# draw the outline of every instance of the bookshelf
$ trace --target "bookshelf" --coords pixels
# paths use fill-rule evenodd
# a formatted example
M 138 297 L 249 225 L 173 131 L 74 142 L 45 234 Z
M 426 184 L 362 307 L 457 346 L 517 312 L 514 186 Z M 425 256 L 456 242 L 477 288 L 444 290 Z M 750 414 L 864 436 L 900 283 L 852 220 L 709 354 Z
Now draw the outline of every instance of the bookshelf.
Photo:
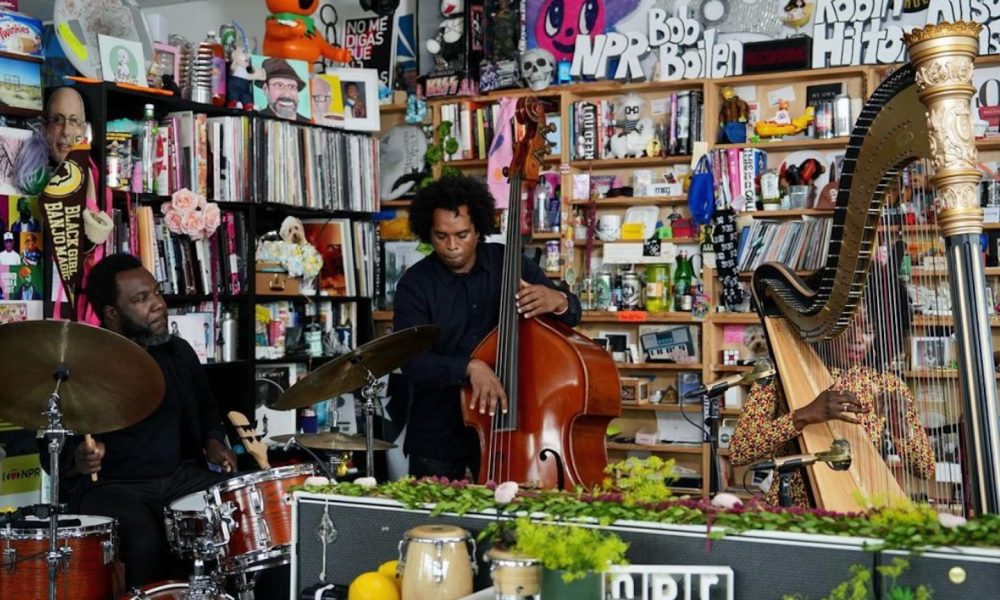
M 195 243 L 163 229 L 156 229 L 151 246 L 161 268 L 159 274 L 170 312 L 188 310 L 212 312 L 216 321 L 223 312 L 232 312 L 238 320 L 237 360 L 208 362 L 205 366 L 222 414 L 235 409 L 252 418 L 262 401 L 255 383 L 257 368 L 295 363 L 305 373 L 331 361 L 332 355 L 314 356 L 288 346 L 286 354 L 275 356 L 258 351 L 260 332 L 257 321 L 261 311 L 303 314 L 306 307 L 315 307 L 319 317 L 337 319 L 350 314 L 348 342 L 354 347 L 372 339 L 372 290 L 370 254 L 343 261 L 345 286 L 342 293 L 283 294 L 257 287 L 255 251 L 257 237 L 279 229 L 286 216 L 294 216 L 321 229 L 338 224 L 347 231 L 342 241 L 350 249 L 363 248 L 374 252 L 373 213 L 378 206 L 373 187 L 363 180 L 347 185 L 356 173 L 377 172 L 371 135 L 289 122 L 240 111 L 120 87 L 109 83 L 81 83 L 76 86 L 85 100 L 92 127 L 92 157 L 98 168 L 98 190 L 107 185 L 108 125 L 116 119 L 142 120 L 144 104 L 152 104 L 163 127 L 171 127 L 170 115 L 206 115 L 206 145 L 187 154 L 178 134 L 178 178 L 170 181 L 169 193 L 182 186 L 195 190 L 199 180 L 195 171 L 188 170 L 196 161 L 202 170 L 204 197 L 217 203 L 224 217 L 219 229 L 195 258 L 209 275 L 195 279 L 193 288 L 170 266 L 183 264 L 188 254 L 172 255 L 173 251 Z M 130 242 L 131 221 L 139 223 L 143 214 L 155 224 L 162 203 L 170 201 L 170 195 L 114 191 L 111 196 L 117 231 L 109 242 L 109 251 L 127 250 L 142 255 Z M 365 165 L 348 162 L 347 153 L 368 157 Z M 322 172 L 316 162 L 321 151 L 331 160 Z M 345 184 L 341 186 L 325 176 L 332 172 Z M 288 172 L 303 175 L 293 180 L 284 178 Z M 213 137 L 212 123 L 217 123 L 218 138 Z M 189 158 L 200 152 L 201 162 Z M 334 320 L 333 327 L 344 325 L 342 320 Z M 291 320 L 284 332 L 290 336 Z M 390 117 L 402 112 L 387 111 Z
M 655 207 L 662 222 L 673 213 L 688 217 L 686 193 L 661 196 L 618 196 L 605 194 L 594 199 L 574 197 L 574 176 L 619 176 L 621 186 L 629 186 L 632 169 L 653 171 L 654 182 L 666 171 L 690 165 L 691 157 L 686 154 L 646 158 L 597 158 L 582 160 L 575 155 L 571 127 L 575 102 L 615 99 L 626 94 L 638 94 L 645 102 L 643 116 L 650 116 L 653 104 L 683 92 L 699 92 L 703 100 L 701 140 L 708 151 L 741 151 L 748 148 L 767 152 L 767 166 L 776 168 L 790 156 L 837 153 L 847 145 L 847 136 L 818 139 L 807 135 L 739 144 L 716 143 L 722 88 L 729 85 L 741 90 L 755 88 L 759 118 L 770 119 L 776 109 L 767 106 L 768 97 L 788 88 L 795 93 L 789 110 L 793 116 L 804 112 L 807 88 L 838 83 L 852 99 L 852 119 L 857 117 L 859 107 L 880 82 L 882 67 L 856 66 L 732 77 L 725 79 L 635 83 L 602 81 L 550 87 L 539 94 L 558 108 L 557 130 L 559 153 L 546 159 L 546 168 L 558 174 L 561 187 L 561 225 L 559 238 L 563 243 L 563 280 L 578 291 L 590 251 L 595 256 L 614 243 L 574 236 L 573 212 L 623 215 L 627 207 Z M 696 373 L 702 383 L 751 369 L 747 364 L 723 364 L 722 351 L 740 349 L 748 359 L 742 339 L 736 340 L 737 333 L 760 324 L 758 316 L 749 312 L 716 312 L 721 290 L 716 271 L 707 264 L 702 271 L 705 293 L 711 300 L 711 311 L 701 319 L 688 312 L 617 312 L 586 310 L 578 329 L 592 337 L 613 334 L 625 334 L 634 346 L 641 328 L 687 326 L 696 340 L 697 356 L 694 363 L 680 364 L 618 361 L 622 377 L 645 380 L 651 393 L 655 389 L 678 388 L 678 374 Z M 609 456 L 612 460 L 633 454 L 651 452 L 676 458 L 679 463 L 700 473 L 709 473 L 709 453 L 704 445 L 657 444 L 652 446 L 609 440 Z M 622 405 L 623 416 L 614 423 L 623 431 L 630 434 L 645 427 L 657 427 L 657 416 L 674 415 L 696 407 L 662 404 Z M 739 213 L 739 227 L 758 221 L 775 221 L 775 226 L 830 218 L 833 211 L 810 208 L 798 208 L 772 211 L 752 210 Z M 442 121 L 441 105 L 467 102 L 479 107 L 529 93 L 525 90 L 508 90 L 471 98 L 435 100 L 430 102 L 434 125 Z M 479 176 L 487 169 L 484 160 L 459 160 L 440 163 Z M 701 251 L 697 238 L 662 239 L 691 254 Z M 392 311 L 373 312 L 377 336 L 391 328 Z M 1000 159 L 1000 140 L 981 140 L 977 146 L 992 160 Z M 948 324 L 948 317 L 916 317 L 915 325 L 929 328 Z M 723 418 L 738 418 L 741 409 L 738 405 L 722 407 Z M 552 233 L 534 233 L 530 241 L 541 245 L 553 238 Z M 1000 266 L 986 269 L 986 275 L 1000 287 Z M 991 318 L 995 339 L 1000 333 L 1000 316 Z M 707 480 L 691 493 L 708 494 Z M 986 224 L 987 231 L 1000 230 L 1000 224 Z M 739 486 L 740 474 L 734 473 L 729 480 Z M 749 281 L 750 271 L 739 273 L 744 283 Z M 815 271 L 800 268 L 799 274 L 806 277 Z M 405 212 L 405 201 L 393 206 Z M 641 274 L 645 267 L 636 263 L 635 270 Z

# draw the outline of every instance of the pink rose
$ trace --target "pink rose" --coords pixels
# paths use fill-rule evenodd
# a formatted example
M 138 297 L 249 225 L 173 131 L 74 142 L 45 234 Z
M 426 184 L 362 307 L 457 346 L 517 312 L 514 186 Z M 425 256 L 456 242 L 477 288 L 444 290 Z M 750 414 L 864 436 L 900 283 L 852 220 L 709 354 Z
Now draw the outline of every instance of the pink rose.
M 951 529 L 966 525 L 967 521 L 964 517 L 947 513 L 938 513 L 939 524 L 943 527 Z
M 189 236 L 194 240 L 198 240 L 204 238 L 204 227 L 205 223 L 201 211 L 197 210 L 193 210 L 182 217 L 181 222 L 181 231 L 185 234 Z
M 737 496 L 731 493 L 722 492 L 717 494 L 712 499 L 711 504 L 716 507 L 726 509 L 732 509 L 741 507 L 743 504 L 742 500 Z
M 174 209 L 182 213 L 182 215 L 186 215 L 197 208 L 199 203 L 197 196 L 190 190 L 184 188 L 173 193 L 171 203 Z
M 208 203 L 202 210 L 204 222 L 205 237 L 210 237 L 216 230 L 219 226 L 221 221 L 221 211 L 216 203 Z
M 168 201 L 161 204 L 161 215 L 167 215 L 173 211 L 172 202 Z
M 165 221 L 169 230 L 173 233 L 178 234 L 182 233 L 182 214 L 172 208 L 164 214 Z

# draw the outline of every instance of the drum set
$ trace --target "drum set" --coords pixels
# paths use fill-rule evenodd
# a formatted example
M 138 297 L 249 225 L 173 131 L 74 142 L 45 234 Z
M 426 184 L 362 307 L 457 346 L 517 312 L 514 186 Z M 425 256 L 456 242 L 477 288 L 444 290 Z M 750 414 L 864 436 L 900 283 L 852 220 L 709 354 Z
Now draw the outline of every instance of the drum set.
M 0 517 L 0 548 L 4 561 L 0 574 L 0 598 L 37 598 L 44 588 L 49 600 L 105 600 L 113 596 L 118 542 L 116 520 L 105 517 L 67 514 L 59 503 L 60 455 L 68 435 L 99 434 L 128 427 L 153 413 L 163 398 L 164 380 L 158 364 L 142 347 L 111 331 L 65 321 L 34 321 L 0 325 L 0 348 L 17 349 L 4 354 L 0 367 L 7 397 L 0 400 L 0 418 L 36 432 L 49 452 L 49 504 L 24 507 Z M 194 564 L 190 580 L 162 582 L 131 592 L 126 599 L 233 600 L 225 591 L 225 578 L 232 577 L 240 600 L 253 600 L 255 576 L 261 571 L 290 563 L 292 530 L 291 487 L 300 486 L 317 471 L 313 463 L 265 469 L 235 476 L 204 491 L 176 498 L 164 511 L 165 534 L 173 554 Z M 379 379 L 432 345 L 439 331 L 434 326 L 407 329 L 374 341 L 335 359 L 297 383 L 280 398 L 277 409 L 297 409 L 334 396 L 361 389 L 367 426 L 365 436 L 349 436 L 335 432 L 290 436 L 285 441 L 307 450 L 331 451 L 342 457 L 352 451 L 366 450 L 368 476 L 373 475 L 374 451 L 395 447 L 373 437 L 374 399 L 382 387 Z

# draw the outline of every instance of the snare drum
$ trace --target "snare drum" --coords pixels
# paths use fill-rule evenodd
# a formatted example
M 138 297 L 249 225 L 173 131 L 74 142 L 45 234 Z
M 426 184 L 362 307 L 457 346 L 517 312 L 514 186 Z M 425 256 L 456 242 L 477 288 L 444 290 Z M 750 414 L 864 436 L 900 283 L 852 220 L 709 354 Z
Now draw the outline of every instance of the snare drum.
M 113 562 L 117 553 L 116 521 L 107 517 L 77 515 L 62 515 L 60 521 L 79 521 L 79 525 L 58 527 L 58 547 L 64 557 L 57 574 L 57 597 L 63 600 L 106 600 L 113 595 Z M 48 521 L 30 517 L 18 523 L 21 527 L 6 526 L 0 530 L 0 544 L 3 554 L 3 570 L 0 574 L 0 599 L 37 598 L 48 588 L 48 565 L 45 554 L 49 551 Z
M 449 525 L 426 525 L 413 528 L 406 532 L 399 546 L 399 567 L 402 571 L 401 592 L 405 600 L 450 600 L 465 597 L 473 592 L 473 572 L 476 568 L 475 559 L 475 543 L 468 532 L 460 527 Z
M 123 596 L 122 600 L 189 600 L 188 595 L 189 585 L 187 582 L 173 581 L 168 581 L 149 585 L 136 592 Z M 197 598 L 205 600 L 233 600 L 232 596 L 221 592 L 207 596 L 197 596 Z
M 219 516 L 222 541 L 220 567 L 226 574 L 251 572 L 289 563 L 292 526 L 290 487 L 304 484 L 305 480 L 314 474 L 314 466 L 310 464 L 281 467 L 248 474 L 230 479 L 209 489 L 207 493 L 209 508 Z
M 197 492 L 177 498 L 164 509 L 164 514 L 166 535 L 171 549 L 180 558 L 195 558 L 197 549 L 201 555 L 196 557 L 203 560 L 214 559 L 215 543 L 221 538 L 216 526 L 218 520 L 213 518 L 204 492 Z M 205 539 L 209 540 L 212 544 L 203 543 Z
M 490 571 L 495 590 L 495 600 L 536 600 L 540 599 L 541 576 L 541 569 L 538 559 L 517 554 L 497 548 L 492 548 L 486 553 L 486 557 L 490 564 Z

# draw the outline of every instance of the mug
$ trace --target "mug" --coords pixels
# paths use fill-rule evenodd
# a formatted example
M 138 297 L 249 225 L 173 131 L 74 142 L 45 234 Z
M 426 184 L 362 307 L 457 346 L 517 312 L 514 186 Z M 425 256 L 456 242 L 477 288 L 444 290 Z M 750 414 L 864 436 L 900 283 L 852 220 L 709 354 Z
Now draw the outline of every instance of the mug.
M 598 223 L 598 237 L 603 241 L 608 242 L 620 239 L 622 218 L 620 215 L 612 214 L 607 214 L 599 216 Z

